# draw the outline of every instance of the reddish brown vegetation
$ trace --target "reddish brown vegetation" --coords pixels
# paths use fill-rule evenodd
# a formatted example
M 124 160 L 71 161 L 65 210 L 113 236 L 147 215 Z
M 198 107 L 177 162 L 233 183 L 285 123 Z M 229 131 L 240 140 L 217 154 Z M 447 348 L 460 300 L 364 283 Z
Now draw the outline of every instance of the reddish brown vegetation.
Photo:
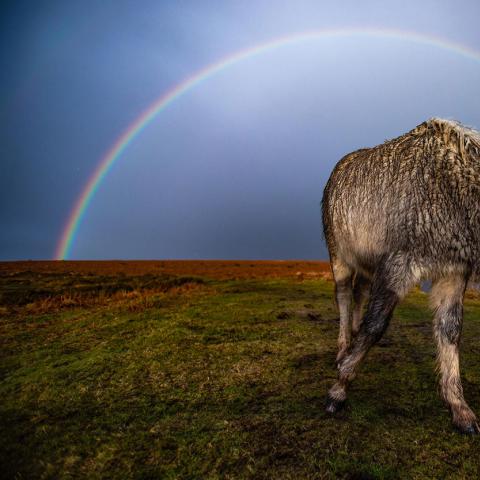
M 221 279 L 284 277 L 306 278 L 320 276 L 324 277 L 330 275 L 330 265 L 327 261 L 277 260 L 260 261 L 240 260 L 177 260 L 134 261 L 119 261 L 32 261 L 0 262 L 0 275 L 10 274 L 29 271 L 41 273 L 72 273 L 106 275 L 114 275 L 118 274 L 131 275 L 159 274 L 168 275 L 190 275 Z

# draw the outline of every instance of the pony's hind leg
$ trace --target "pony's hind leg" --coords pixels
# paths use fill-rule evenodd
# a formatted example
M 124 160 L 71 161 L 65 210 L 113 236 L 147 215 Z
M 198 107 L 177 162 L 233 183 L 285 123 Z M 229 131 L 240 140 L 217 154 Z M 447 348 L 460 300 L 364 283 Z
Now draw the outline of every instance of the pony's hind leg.
M 459 346 L 463 316 L 463 299 L 466 286 L 466 277 L 461 275 L 453 276 L 454 275 L 436 280 L 433 284 L 431 294 L 431 303 L 435 313 L 434 318 L 434 334 L 437 345 L 437 360 L 440 377 L 440 388 L 442 397 L 450 409 L 454 424 L 461 432 L 471 434 L 480 432 L 478 422 L 475 415 L 464 400 L 460 375 L 459 358 Z
M 336 257 L 332 262 L 332 269 L 335 282 L 335 297 L 339 312 L 339 329 L 338 344 L 337 363 L 343 358 L 350 345 L 351 339 L 351 316 L 352 294 L 352 283 L 354 272 L 346 263 Z
M 399 300 L 403 297 L 415 282 L 410 270 L 408 258 L 393 254 L 377 268 L 373 278 L 369 302 L 358 333 L 353 339 L 350 347 L 338 366 L 338 380 L 328 392 L 326 412 L 334 413 L 342 407 L 347 397 L 347 389 L 350 383 L 354 378 L 358 367 L 371 347 L 378 342 L 387 328 L 394 309 Z
M 353 303 L 354 303 L 352 315 L 352 335 L 356 335 L 360 328 L 363 312 L 363 308 L 369 295 L 371 284 L 371 280 L 359 272 L 355 276 L 353 290 Z

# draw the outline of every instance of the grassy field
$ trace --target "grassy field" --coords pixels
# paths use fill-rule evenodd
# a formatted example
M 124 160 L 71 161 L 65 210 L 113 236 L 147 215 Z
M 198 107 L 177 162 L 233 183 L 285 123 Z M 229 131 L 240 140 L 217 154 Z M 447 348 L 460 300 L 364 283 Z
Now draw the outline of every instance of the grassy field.
M 159 270 L 152 273 L 79 268 L 36 268 L 34 262 L 19 265 L 5 264 L 0 268 L 1 373 L 0 396 L 0 475 L 5 478 L 89 478 L 234 479 L 239 478 L 310 479 L 478 478 L 480 466 L 480 438 L 458 435 L 451 426 L 449 413 L 438 397 L 434 364 L 435 357 L 427 295 L 417 290 L 401 304 L 384 339 L 370 353 L 351 389 L 347 409 L 333 418 L 324 413 L 325 393 L 335 378 L 337 315 L 332 299 L 333 283 L 309 266 L 300 274 L 298 265 L 281 267 L 290 275 L 232 275 L 188 275 L 188 268 L 179 276 Z M 474 294 L 467 295 L 462 350 L 462 373 L 466 398 L 473 409 L 480 413 L 480 299 Z

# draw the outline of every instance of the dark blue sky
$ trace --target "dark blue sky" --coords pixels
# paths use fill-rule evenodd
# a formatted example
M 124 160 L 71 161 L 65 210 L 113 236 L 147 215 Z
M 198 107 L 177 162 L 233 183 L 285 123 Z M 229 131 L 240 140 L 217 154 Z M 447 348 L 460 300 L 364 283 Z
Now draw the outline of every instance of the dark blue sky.
M 326 179 L 335 163 L 347 152 L 398 136 L 431 116 L 444 116 L 480 128 L 480 62 L 442 49 L 405 40 L 347 37 L 319 40 L 281 48 L 233 65 L 180 97 L 154 120 L 131 144 L 102 183 L 85 216 L 72 249 L 73 258 L 327 258 L 321 232 L 319 204 Z M 51 259 L 74 202 L 100 160 L 125 128 L 165 91 L 202 68 L 234 52 L 282 36 L 314 29 L 350 27 L 394 28 L 436 35 L 480 51 L 480 4 L 475 1 L 248 1 L 64 1 L 52 2 L 2 2 L 0 9 L 0 259 Z

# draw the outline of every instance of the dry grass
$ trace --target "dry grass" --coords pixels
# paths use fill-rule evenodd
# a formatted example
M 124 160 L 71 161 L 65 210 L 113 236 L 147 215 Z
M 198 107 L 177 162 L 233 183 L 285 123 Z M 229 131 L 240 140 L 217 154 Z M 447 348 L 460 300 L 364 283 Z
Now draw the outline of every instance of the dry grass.
M 106 275 L 115 276 L 119 275 L 138 276 L 150 275 L 179 276 L 197 276 L 214 279 L 280 278 L 286 278 L 302 276 L 306 278 L 325 275 L 329 277 L 330 271 L 329 263 L 324 261 L 302 261 L 288 260 L 255 261 L 235 260 L 159 260 L 157 261 L 37 261 L 0 262 L 0 275 L 10 275 L 25 272 L 48 274 L 75 275 Z
M 211 286 L 190 282 L 181 285 L 170 288 L 166 291 L 151 289 L 125 291 L 127 290 L 121 290 L 111 294 L 101 291 L 95 294 L 89 293 L 70 293 L 53 296 L 48 296 L 14 309 L 15 314 L 23 314 L 36 315 L 59 312 L 60 310 L 74 308 L 84 308 L 105 307 L 116 308 L 133 312 L 139 312 L 147 309 L 161 306 L 164 301 L 175 301 L 175 296 L 188 296 L 199 292 L 209 294 L 214 293 L 215 289 Z M 3 311 L 0 309 L 0 316 L 12 313 L 7 307 L 3 307 Z

